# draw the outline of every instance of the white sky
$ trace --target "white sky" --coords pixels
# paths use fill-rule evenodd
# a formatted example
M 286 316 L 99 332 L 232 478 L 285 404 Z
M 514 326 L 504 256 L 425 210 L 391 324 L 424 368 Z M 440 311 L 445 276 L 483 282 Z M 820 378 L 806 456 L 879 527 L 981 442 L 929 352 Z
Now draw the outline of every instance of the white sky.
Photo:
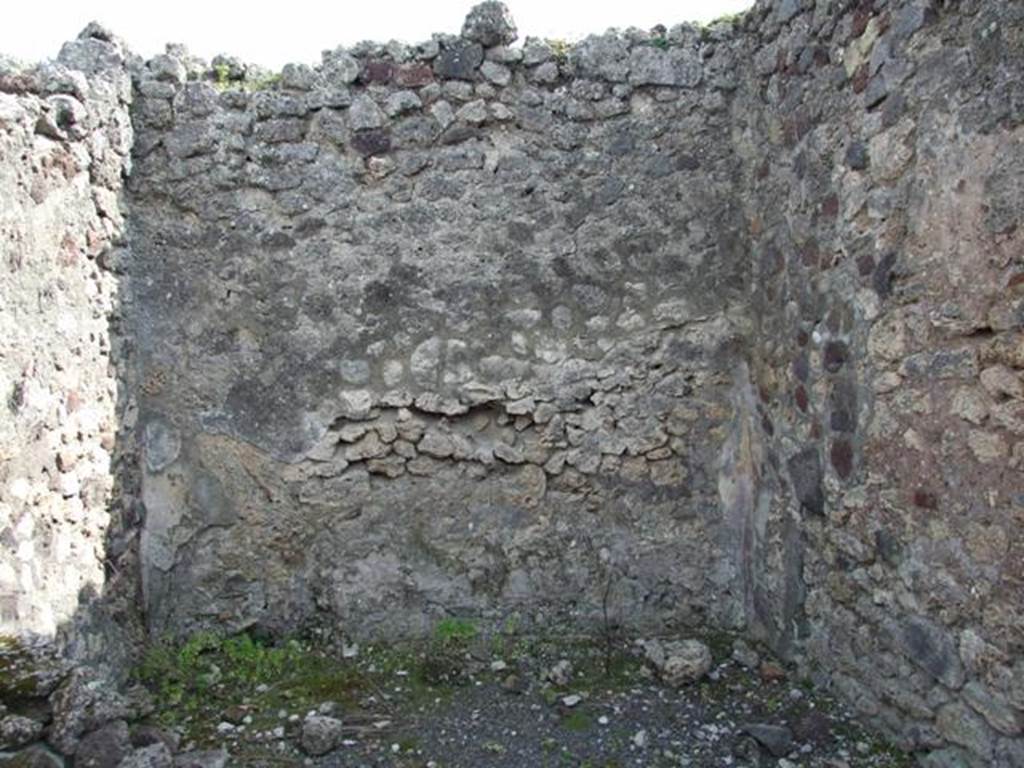
M 330 0 L 278 0 L 272 3 L 184 0 L 9 0 L 0 17 L 0 52 L 30 62 L 55 56 L 64 40 L 72 39 L 90 20 L 98 20 L 126 40 L 132 49 L 146 57 L 161 51 L 166 42 L 184 42 L 191 51 L 208 59 L 219 52 L 235 55 L 246 61 L 276 68 L 289 61 L 319 63 L 321 50 L 365 40 L 420 42 L 435 32 L 459 32 L 465 15 L 476 0 L 393 0 L 389 2 Z M 527 35 L 571 40 L 612 27 L 651 27 L 659 23 L 669 26 L 684 21 L 705 21 L 750 7 L 751 0 L 506 0 L 519 30 L 520 40 Z

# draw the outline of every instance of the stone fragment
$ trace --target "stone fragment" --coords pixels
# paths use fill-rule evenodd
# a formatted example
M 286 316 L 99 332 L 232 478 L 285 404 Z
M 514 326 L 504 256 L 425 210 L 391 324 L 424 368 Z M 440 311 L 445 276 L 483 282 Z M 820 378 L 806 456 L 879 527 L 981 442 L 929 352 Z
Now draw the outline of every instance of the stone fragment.
M 196 750 L 176 755 L 174 759 L 174 768 L 227 768 L 230 755 L 223 749 L 216 750 Z
M 757 668 L 760 662 L 760 657 L 758 653 L 740 638 L 733 643 L 733 649 L 732 658 L 742 667 L 753 670 Z
M 0 750 L 8 750 L 21 748 L 37 740 L 42 732 L 43 724 L 29 717 L 11 714 L 0 719 Z
M 965 747 L 988 764 L 994 751 L 995 740 L 993 735 L 982 718 L 960 703 L 952 703 L 939 710 L 936 721 L 938 732 L 950 742 Z
M 852 141 L 847 148 L 845 159 L 848 167 L 852 170 L 862 171 L 869 167 L 870 157 L 866 145 L 860 141 Z
M 401 87 L 408 87 L 419 88 L 430 84 L 434 82 L 434 76 L 432 68 L 428 65 L 421 63 L 400 65 L 396 70 L 394 78 L 397 85 Z
M 317 78 L 316 74 L 312 68 L 305 64 L 297 63 L 290 63 L 283 66 L 281 74 L 281 87 L 288 90 L 303 91 L 309 91 L 313 89 L 316 84 Z
M 5 768 L 66 768 L 65 762 L 58 756 L 42 745 L 35 745 L 16 753 L 12 756 L 5 758 L 0 763 Z
M 385 103 L 385 111 L 389 117 L 396 117 L 402 114 L 422 108 L 422 102 L 419 96 L 414 92 L 406 90 L 391 93 Z
M 692 638 L 679 641 L 663 642 L 659 640 L 640 641 L 640 645 L 644 648 L 646 658 L 666 684 L 678 688 L 685 684 L 698 682 L 711 670 L 712 658 L 709 648 L 703 643 Z
M 981 370 L 980 377 L 982 385 L 989 394 L 995 399 L 1010 398 L 1024 401 L 1024 381 L 1019 373 L 1002 364 Z
M 351 147 L 364 157 L 370 157 L 384 155 L 390 151 L 392 145 L 390 132 L 385 129 L 361 130 L 351 138 Z
M 132 752 L 129 730 L 125 720 L 117 720 L 83 737 L 77 746 L 74 755 L 76 768 L 117 768 L 123 759 Z
M 979 430 L 971 430 L 967 436 L 967 443 L 974 457 L 981 463 L 989 464 L 1003 462 L 1009 454 L 1009 447 L 1003 436 L 995 432 L 987 432 Z
M 364 93 L 359 95 L 354 98 L 348 112 L 350 128 L 357 131 L 380 128 L 388 123 L 387 117 L 370 96 Z
M 163 743 L 155 743 L 135 750 L 124 758 L 117 768 L 173 768 L 174 762 L 173 756 L 167 745 Z
M 621 83 L 628 79 L 630 68 L 630 59 L 627 41 L 616 34 L 609 34 L 597 36 L 589 36 L 576 45 L 570 53 L 569 59 L 579 77 L 591 78 L 610 82 Z
M 307 716 L 303 722 L 301 736 L 301 745 L 304 752 L 312 756 L 320 756 L 332 751 L 340 746 L 343 739 L 343 723 L 340 719 L 324 715 L 315 714 Z
M 340 48 L 333 51 L 324 52 L 322 69 L 326 80 L 330 82 L 335 82 L 347 85 L 355 81 L 361 72 L 361 66 L 358 60 Z
M 1024 716 L 1012 706 L 1002 697 L 995 694 L 978 681 L 971 681 L 964 686 L 962 693 L 964 700 L 978 713 L 983 716 L 990 726 L 999 732 L 1007 736 L 1019 736 L 1024 730 Z
M 108 681 L 96 677 L 79 667 L 72 673 L 51 698 L 53 717 L 47 740 L 63 754 L 74 754 L 83 735 L 100 728 L 106 724 L 132 715 L 132 710 L 127 700 L 117 692 L 115 686 Z
M 848 359 L 849 355 L 849 350 L 848 346 L 845 342 L 838 340 L 831 340 L 825 343 L 823 351 L 823 364 L 826 370 L 832 373 L 838 372 L 844 366 Z
M 964 675 L 954 639 L 946 629 L 925 617 L 909 617 L 896 629 L 894 634 L 909 659 L 949 688 L 957 689 L 963 684 Z
M 150 75 L 157 80 L 181 85 L 186 81 L 187 75 L 185 66 L 178 58 L 165 54 L 160 54 L 147 61 L 147 69 Z
M 506 5 L 496 0 L 487 0 L 474 6 L 465 19 L 461 34 L 463 38 L 480 44 L 485 47 L 504 45 L 509 45 L 517 39 L 517 31 L 516 26 Z
M 671 86 L 685 88 L 694 88 L 700 83 L 703 73 L 701 62 L 696 51 L 674 48 L 664 51 L 654 47 L 637 46 L 630 52 L 628 81 L 631 85 Z
M 564 687 L 570 684 L 573 676 L 573 670 L 571 662 L 566 659 L 562 659 L 545 672 L 544 679 L 554 685 L 560 687 Z
M 483 48 L 479 43 L 463 40 L 459 40 L 442 47 L 440 54 L 434 61 L 434 70 L 438 77 L 462 80 L 472 80 L 476 79 L 476 73 L 483 60 Z
M 765 723 L 749 723 L 740 726 L 739 731 L 752 737 L 775 757 L 784 757 L 793 749 L 794 743 L 793 733 L 788 727 Z
M 790 478 L 793 485 L 795 497 L 803 510 L 810 514 L 819 516 L 824 514 L 825 499 L 822 484 L 823 477 L 820 457 L 817 449 L 812 447 L 804 450 L 790 458 L 787 462 L 787 466 Z
M 551 45 L 545 40 L 539 38 L 527 37 L 523 46 L 523 56 L 522 60 L 524 65 L 531 67 L 547 62 L 554 58 L 555 53 Z
M 492 61 L 485 61 L 481 66 L 480 70 L 485 79 L 497 86 L 503 87 L 508 85 L 511 81 L 512 77 L 512 73 L 507 67 Z
M 456 119 L 468 123 L 478 125 L 483 123 L 487 120 L 488 114 L 485 101 L 481 100 L 476 100 L 466 104 L 457 111 L 455 115 Z

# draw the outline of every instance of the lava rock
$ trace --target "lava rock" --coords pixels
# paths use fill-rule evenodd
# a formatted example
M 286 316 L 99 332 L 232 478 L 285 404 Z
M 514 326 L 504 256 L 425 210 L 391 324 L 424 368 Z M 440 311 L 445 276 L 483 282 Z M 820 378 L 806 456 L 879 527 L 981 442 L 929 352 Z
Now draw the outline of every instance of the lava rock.
M 218 750 L 211 750 L 195 751 L 184 753 L 175 757 L 174 764 L 174 768 L 224 768 L 228 765 L 229 755 L 226 750 L 220 749 Z
M 434 63 L 435 72 L 439 77 L 466 80 L 474 80 L 476 72 L 483 60 L 483 47 L 478 43 L 460 40 L 444 47 Z
M 3 762 L 4 768 L 64 768 L 64 762 L 60 757 L 41 745 L 36 745 L 17 753 Z
M 465 20 L 462 31 L 462 37 L 488 47 L 500 45 L 508 45 L 517 39 L 517 28 L 505 3 L 489 0 L 473 7 L 470 11 Z
M 75 767 L 80 768 L 116 768 L 132 751 L 129 731 L 126 721 L 118 720 L 107 725 L 102 728 L 87 735 L 80 741 L 75 752 Z
M 309 715 L 303 723 L 301 738 L 301 744 L 303 751 L 312 756 L 320 756 L 334 750 L 340 745 L 343 738 L 343 724 L 341 720 L 333 717 L 318 715 Z
M 0 749 L 17 749 L 36 741 L 44 728 L 42 724 L 30 718 L 18 715 L 9 715 L 0 720 Z
M 685 684 L 697 682 L 710 671 L 712 664 L 711 652 L 705 644 L 695 639 L 683 640 L 664 643 L 658 640 L 643 641 L 641 644 L 645 651 L 646 657 L 664 682 L 673 687 L 680 687 Z
M 64 754 L 73 754 L 84 734 L 101 728 L 108 723 L 129 717 L 133 714 L 132 708 L 123 696 L 115 692 L 113 685 L 106 681 L 95 677 L 84 669 L 76 669 L 51 698 L 53 719 L 48 738 L 49 742 Z
M 791 730 L 784 726 L 761 723 L 751 723 L 741 726 L 741 732 L 752 737 L 775 757 L 783 757 L 793 749 L 793 735 Z
M 118 768 L 172 768 L 174 764 L 173 754 L 164 743 L 156 743 L 134 751 L 125 757 L 118 766 Z

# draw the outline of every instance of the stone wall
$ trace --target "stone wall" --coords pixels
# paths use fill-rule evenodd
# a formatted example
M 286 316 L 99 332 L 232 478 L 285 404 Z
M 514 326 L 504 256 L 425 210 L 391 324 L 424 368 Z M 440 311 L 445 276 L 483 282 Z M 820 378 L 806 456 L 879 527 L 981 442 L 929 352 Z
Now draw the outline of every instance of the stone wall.
M 116 276 L 124 230 L 120 193 L 132 143 L 130 115 L 131 84 L 121 46 L 99 27 L 89 27 L 79 39 L 65 45 L 56 61 L 27 70 L 7 63 L 0 67 L 0 372 L 0 582 L 0 635 L 29 632 L 52 638 L 59 633 L 72 644 L 65 650 L 73 656 L 106 654 L 103 621 L 90 625 L 83 609 L 105 590 L 127 545 L 109 549 L 107 538 L 122 522 L 115 508 L 123 459 L 119 431 L 125 424 L 124 343 L 120 336 L 121 289 Z
M 0 87 L 2 140 L 27 159 L 0 167 L 17 203 L 2 213 L 12 295 L 34 315 L 5 313 L 3 371 L 17 417 L 4 436 L 4 509 L 20 548 L 3 562 L 11 624 L 48 630 L 75 609 L 64 584 L 20 575 L 49 568 L 40 529 L 91 538 L 79 579 L 100 585 L 103 535 L 131 574 L 133 510 L 141 509 L 141 601 L 151 633 L 184 635 L 200 627 L 325 628 L 349 638 L 421 634 L 448 614 L 537 628 L 602 625 L 606 589 L 613 620 L 635 631 L 741 629 L 764 641 L 932 766 L 1024 765 L 1024 663 L 1021 472 L 1024 468 L 1024 229 L 1024 5 L 986 0 L 774 0 L 730 22 L 600 35 L 572 47 L 530 39 L 515 47 L 512 21 L 493 3 L 474 10 L 461 36 L 325 52 L 321 66 L 290 65 L 274 77 L 224 56 L 207 65 L 177 45 L 146 63 L 123 55 L 104 32 L 89 29 L 61 58 L 94 93 L 46 98 L 54 86 Z M 80 137 L 39 115 L 77 104 L 91 116 Z M 36 296 L 43 278 L 72 292 L 65 308 Z M 81 280 L 95 273 L 106 299 L 97 316 Z M 81 425 L 72 401 L 102 408 L 94 432 Z M 119 208 L 119 169 L 129 142 L 134 170 Z M 78 59 L 88 49 L 114 68 L 102 77 Z M 120 125 L 130 95 L 135 137 L 101 128 Z M 52 256 L 83 240 L 95 261 Z M 122 304 L 128 345 L 104 317 Z M 128 211 L 128 252 L 118 245 L 118 210 Z M 93 474 L 103 492 L 68 494 Z M 109 531 L 100 511 L 116 483 Z M 133 503 L 137 452 L 143 505 Z M 91 354 L 103 338 L 116 363 Z M 121 83 L 112 102 L 96 84 Z M 76 397 L 52 389 L 71 376 Z
M 1018 3 L 866 3 L 837 14 L 823 4 L 794 13 L 796 3 L 760 9 L 761 33 L 745 88 L 747 109 L 735 122 L 745 130 L 737 149 L 744 155 L 747 227 L 753 242 L 753 306 L 758 319 L 751 363 L 764 415 L 762 436 L 772 500 L 762 518 L 772 555 L 799 550 L 802 608 L 789 599 L 793 585 L 767 575 L 755 596 L 754 631 L 787 647 L 803 648 L 810 672 L 834 686 L 865 717 L 915 751 L 940 748 L 927 765 L 1024 766 L 1021 709 L 1024 704 L 1024 615 L 1021 611 L 1024 401 L 1022 328 L 1024 104 L 1024 6 Z
M 351 637 L 422 633 L 449 613 L 544 627 L 561 620 L 594 625 L 610 578 L 613 617 L 636 627 L 742 623 L 732 533 L 718 505 L 717 458 L 735 415 L 730 398 L 747 347 L 748 246 L 740 231 L 725 95 L 729 39 L 715 61 L 694 29 L 682 28 L 663 38 L 607 36 L 567 53 L 535 40 L 509 49 L 514 33 L 506 18 L 482 18 L 461 37 L 440 37 L 425 45 L 327 52 L 319 69 L 290 65 L 272 90 L 245 90 L 223 63 L 206 79 L 189 80 L 187 57 L 160 56 L 137 73 L 135 170 L 130 196 L 142 426 L 146 441 L 144 560 L 147 607 L 154 630 L 184 632 L 204 624 L 285 628 L 322 617 Z

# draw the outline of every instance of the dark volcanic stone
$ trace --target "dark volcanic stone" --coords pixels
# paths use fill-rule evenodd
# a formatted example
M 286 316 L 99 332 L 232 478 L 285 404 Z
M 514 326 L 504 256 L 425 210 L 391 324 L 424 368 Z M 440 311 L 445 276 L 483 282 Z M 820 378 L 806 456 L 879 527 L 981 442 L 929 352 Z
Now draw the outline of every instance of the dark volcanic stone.
M 790 458 L 787 462 L 787 466 L 796 497 L 803 510 L 813 515 L 824 515 L 824 493 L 822 487 L 822 470 L 818 450 L 813 447 L 804 450 Z
M 955 640 L 946 629 L 924 617 L 911 617 L 904 621 L 897 635 L 908 658 L 927 672 L 938 681 L 955 690 L 963 684 L 964 672 L 958 656 Z
M 744 724 L 740 730 L 751 736 L 775 757 L 783 757 L 789 753 L 793 746 L 793 735 L 791 730 L 784 726 L 760 723 Z
M 834 340 L 826 343 L 824 348 L 823 361 L 824 366 L 827 371 L 834 373 L 838 371 L 844 366 L 847 361 L 849 353 L 848 345 L 842 341 Z
M 483 61 L 483 49 L 480 44 L 461 40 L 449 45 L 442 49 L 434 64 L 435 73 L 440 77 L 445 78 L 468 80 L 475 79 L 477 70 Z
M 351 140 L 351 145 L 356 151 L 365 156 L 382 155 L 390 151 L 391 147 L 391 139 L 389 131 L 385 129 L 375 129 L 373 130 L 361 131 L 356 133 Z
M 854 455 L 852 446 L 848 440 L 844 439 L 838 439 L 833 442 L 830 452 L 830 460 L 837 474 L 843 479 L 847 479 L 852 475 L 854 466 Z
M 118 720 L 84 737 L 79 744 L 75 752 L 75 768 L 116 768 L 120 763 L 132 750 L 128 726 L 124 720 Z

